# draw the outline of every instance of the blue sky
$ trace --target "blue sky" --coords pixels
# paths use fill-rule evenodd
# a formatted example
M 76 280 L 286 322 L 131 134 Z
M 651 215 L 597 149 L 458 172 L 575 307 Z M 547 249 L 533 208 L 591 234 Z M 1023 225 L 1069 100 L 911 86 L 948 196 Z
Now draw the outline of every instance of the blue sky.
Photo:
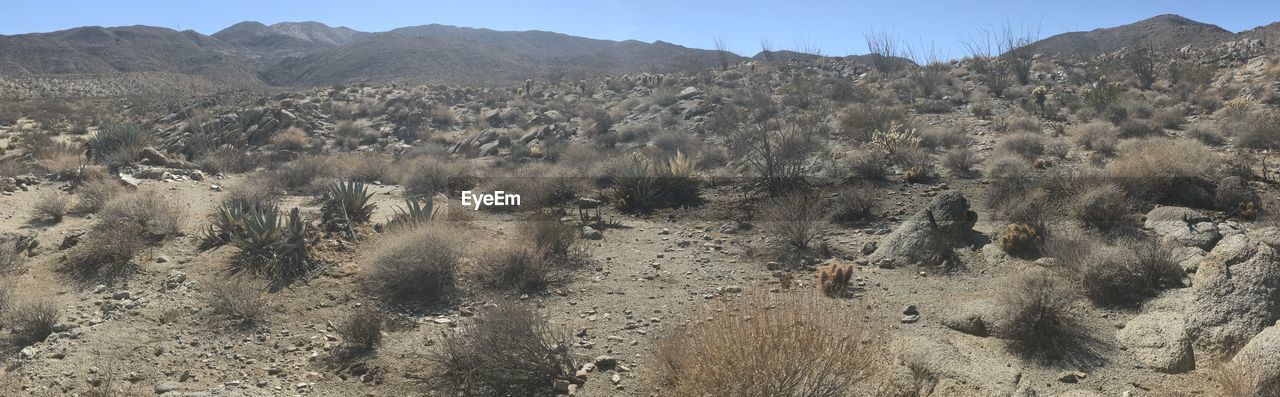
M 1280 20 L 1280 1 L 1132 1 L 1128 0 L 994 1 L 791 1 L 611 0 L 585 1 L 546 0 L 502 1 L 464 0 L 447 1 L 377 0 L 358 1 L 238 0 L 130 0 L 108 1 L 74 0 L 0 0 L 0 34 L 43 32 L 88 25 L 115 26 L 141 24 L 212 33 L 240 21 L 254 20 L 266 23 L 310 20 L 367 31 L 381 31 L 399 27 L 434 23 L 501 30 L 546 30 L 600 39 L 661 40 L 692 47 L 711 48 L 716 37 L 723 38 L 733 52 L 748 55 L 758 52 L 761 39 L 768 39 L 776 50 L 815 45 L 826 55 L 865 54 L 863 33 L 871 29 L 890 31 L 920 47 L 935 46 L 947 57 L 964 56 L 963 39 L 980 29 L 1011 23 L 1016 26 L 1038 26 L 1041 38 L 1067 31 L 1086 30 L 1123 24 L 1169 12 L 1237 32 Z

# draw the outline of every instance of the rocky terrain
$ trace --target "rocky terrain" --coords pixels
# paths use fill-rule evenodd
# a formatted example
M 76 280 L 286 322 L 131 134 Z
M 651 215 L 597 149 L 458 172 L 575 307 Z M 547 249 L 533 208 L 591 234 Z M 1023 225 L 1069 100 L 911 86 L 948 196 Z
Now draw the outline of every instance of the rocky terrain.
M 110 89 L 88 90 L 119 98 L 30 101 L 0 109 L 0 395 L 323 396 L 382 395 L 470 396 L 1280 396 L 1280 230 L 1275 149 L 1280 148 L 1280 56 L 1266 39 L 1232 35 L 1176 47 L 1097 39 L 1077 52 L 1059 55 L 1054 38 L 1010 37 L 1004 53 L 918 64 L 893 51 L 841 58 L 776 51 L 714 67 L 554 79 L 535 73 L 500 84 L 344 84 L 261 91 L 125 97 Z M 544 66 L 631 45 L 621 59 L 663 49 L 663 44 L 601 42 L 546 33 L 515 33 L 427 27 L 374 37 L 308 25 L 241 24 L 220 33 L 210 45 L 267 55 L 235 61 L 252 68 L 281 56 L 280 65 L 334 51 L 370 57 L 366 49 L 469 39 L 522 62 L 552 51 Z M 1191 21 L 1163 15 L 1143 22 L 1181 31 Z M 543 37 L 538 51 L 505 46 L 514 37 Z M 67 90 L 63 77 L 42 77 L 41 89 Z M 314 74 L 343 66 L 310 61 Z

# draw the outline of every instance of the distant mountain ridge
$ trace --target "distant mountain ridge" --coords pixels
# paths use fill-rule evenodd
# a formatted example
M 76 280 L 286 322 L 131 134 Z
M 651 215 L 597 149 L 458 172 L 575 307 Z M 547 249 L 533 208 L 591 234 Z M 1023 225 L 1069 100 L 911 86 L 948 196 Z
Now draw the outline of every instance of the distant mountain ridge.
M 716 67 L 720 59 L 715 51 L 685 47 L 660 41 L 650 43 L 593 39 L 546 31 L 501 31 L 433 24 L 400 28 L 384 32 L 363 32 L 345 27 L 333 27 L 317 22 L 285 22 L 268 25 L 247 20 L 210 35 L 151 26 L 83 27 L 48 33 L 0 35 L 0 78 L 114 76 L 134 74 L 191 76 L 217 85 L 252 86 L 306 86 L 364 82 L 409 81 L 480 85 L 503 85 L 530 79 L 580 79 L 625 73 L 703 70 Z M 1162 48 L 1205 47 L 1240 38 L 1259 38 L 1274 46 L 1280 37 L 1280 24 L 1275 23 L 1236 34 L 1221 28 L 1175 15 L 1161 15 L 1127 25 L 1055 35 L 1035 43 L 1036 52 L 1057 56 L 1091 56 L 1147 42 Z M 808 57 L 802 54 L 780 51 L 781 60 Z M 730 53 L 731 63 L 749 59 Z M 865 60 L 865 56 L 849 56 L 845 60 Z

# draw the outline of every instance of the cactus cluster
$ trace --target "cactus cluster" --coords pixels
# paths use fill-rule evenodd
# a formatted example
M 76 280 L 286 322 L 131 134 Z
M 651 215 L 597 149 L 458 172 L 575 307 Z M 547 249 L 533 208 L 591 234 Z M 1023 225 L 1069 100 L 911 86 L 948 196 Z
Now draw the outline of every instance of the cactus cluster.
M 1034 252 L 1040 243 L 1042 238 L 1037 228 L 1031 225 L 1023 223 L 1014 223 L 1006 226 L 999 238 L 1000 247 L 1006 252 L 1012 254 L 1016 254 Z
M 839 262 L 833 260 L 826 266 L 819 267 L 817 271 L 818 287 L 826 296 L 834 297 L 838 296 L 844 292 L 852 278 L 853 270 L 852 265 L 847 265 L 841 266 Z

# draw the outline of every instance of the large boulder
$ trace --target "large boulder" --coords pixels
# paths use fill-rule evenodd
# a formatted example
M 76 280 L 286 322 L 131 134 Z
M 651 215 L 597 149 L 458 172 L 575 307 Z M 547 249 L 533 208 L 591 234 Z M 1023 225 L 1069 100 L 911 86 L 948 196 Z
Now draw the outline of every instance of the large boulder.
M 1217 226 L 1210 218 L 1191 208 L 1171 206 L 1164 206 L 1153 209 L 1147 214 L 1144 226 L 1159 235 L 1165 240 L 1184 246 L 1193 247 L 1209 250 L 1221 237 Z
M 1243 368 L 1249 368 L 1256 371 L 1256 375 L 1264 377 L 1258 381 L 1262 385 L 1275 385 L 1271 387 L 1280 388 L 1280 322 L 1274 326 L 1268 327 L 1251 339 L 1232 359 L 1232 363 Z
M 1128 322 L 1125 327 L 1117 332 L 1117 339 L 1140 362 L 1157 371 L 1167 373 L 1182 373 L 1195 368 L 1194 359 L 1190 341 L 1184 329 L 1182 313 L 1171 311 L 1157 311 L 1139 315 Z
M 948 191 L 935 198 L 928 207 L 915 214 L 879 242 L 877 249 L 870 259 L 870 263 L 885 268 L 889 268 L 915 264 L 927 266 L 940 265 L 952 256 L 952 248 L 964 243 L 977 219 L 976 213 L 969 210 L 969 204 L 963 195 L 955 191 Z
M 1280 316 L 1280 257 L 1275 248 L 1265 243 L 1267 236 L 1277 235 L 1272 227 L 1256 232 L 1262 239 L 1243 234 L 1229 236 L 1218 243 L 1201 263 L 1194 278 L 1191 294 L 1185 309 L 1185 322 L 1187 334 L 1191 338 L 1197 357 L 1224 358 L 1243 345 L 1264 328 L 1274 323 Z
M 967 334 L 984 337 L 992 334 L 996 326 L 993 322 L 996 313 L 994 304 L 991 299 L 979 299 L 952 305 L 940 314 L 940 323 L 949 328 Z

